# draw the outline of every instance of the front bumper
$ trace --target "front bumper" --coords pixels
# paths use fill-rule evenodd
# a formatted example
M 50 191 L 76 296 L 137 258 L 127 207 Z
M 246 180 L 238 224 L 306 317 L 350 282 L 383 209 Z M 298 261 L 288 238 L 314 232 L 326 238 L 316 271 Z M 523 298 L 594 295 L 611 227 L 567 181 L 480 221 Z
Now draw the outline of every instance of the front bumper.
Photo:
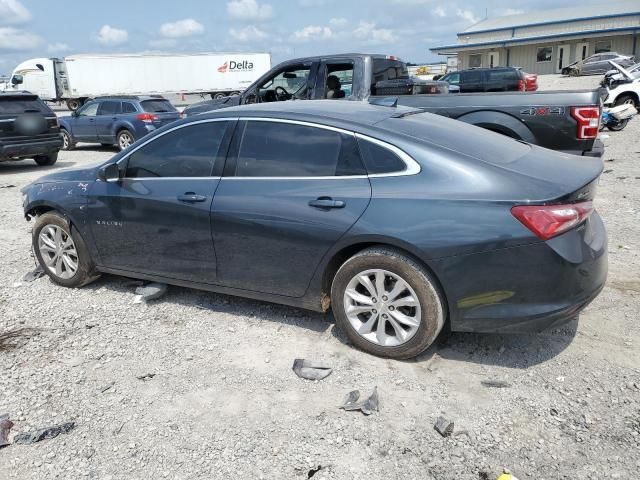
M 537 332 L 569 322 L 598 295 L 606 281 L 608 265 L 606 231 L 598 214 L 594 212 L 585 224 L 549 241 L 483 253 L 440 259 L 436 266 L 449 301 L 451 325 L 453 331 L 508 333 Z
M 59 151 L 62 147 L 62 138 L 58 136 L 53 138 L 41 139 L 34 139 L 14 141 L 9 141 L 6 143 L 0 143 L 0 161 L 23 158 L 30 158 L 37 155 L 44 155 Z

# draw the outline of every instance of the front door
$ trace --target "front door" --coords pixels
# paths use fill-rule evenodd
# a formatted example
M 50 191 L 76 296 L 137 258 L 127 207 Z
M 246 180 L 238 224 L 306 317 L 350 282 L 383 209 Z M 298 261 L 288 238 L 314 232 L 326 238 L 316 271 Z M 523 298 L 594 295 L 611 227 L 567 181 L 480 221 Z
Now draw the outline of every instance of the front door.
M 557 51 L 557 58 L 556 73 L 561 73 L 562 69 L 571 63 L 570 58 L 570 45 L 559 45 Z
M 122 114 L 122 102 L 114 100 L 106 100 L 101 102 L 97 112 L 96 123 L 96 130 L 99 142 L 104 143 L 115 143 L 115 138 L 114 125 Z
M 210 211 L 213 196 L 219 183 L 219 177 L 228 138 L 224 133 L 232 127 L 228 121 L 205 121 L 179 127 L 154 138 L 133 151 L 119 163 L 126 173 L 119 182 L 96 182 L 89 194 L 89 214 L 92 231 L 102 265 L 111 268 L 197 282 L 214 283 L 216 276 L 216 258 L 211 234 Z
M 589 46 L 588 42 L 584 42 L 576 44 L 576 48 L 574 58 L 575 62 L 576 61 L 584 60 L 588 55 L 588 48 Z
M 86 104 L 76 111 L 76 115 L 72 116 L 70 121 L 72 129 L 72 133 L 75 140 L 87 142 L 93 142 L 97 141 L 96 124 L 96 119 L 99 102 L 94 101 Z
M 218 282 L 222 285 L 243 289 L 295 297 L 302 296 L 323 256 L 358 219 L 370 202 L 371 188 L 360 158 L 353 134 L 304 124 L 271 120 L 249 120 L 238 124 L 225 172 L 215 195 L 212 211 L 212 227 L 218 263 Z
M 499 52 L 495 51 L 491 51 L 490 53 L 489 51 L 489 67 L 491 68 L 498 67 L 499 65 Z

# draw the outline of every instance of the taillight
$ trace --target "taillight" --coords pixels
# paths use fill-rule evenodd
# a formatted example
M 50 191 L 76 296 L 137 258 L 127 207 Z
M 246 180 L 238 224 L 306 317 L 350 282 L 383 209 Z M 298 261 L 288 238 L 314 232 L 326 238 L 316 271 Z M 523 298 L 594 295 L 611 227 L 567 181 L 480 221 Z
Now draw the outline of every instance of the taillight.
M 149 123 L 154 121 L 158 119 L 159 118 L 155 115 L 151 113 L 141 113 L 136 116 L 137 119 L 142 121 L 146 123 Z
M 523 91 L 525 91 L 525 83 L 522 79 L 518 80 L 518 90 Z
M 580 203 L 557 205 L 537 205 L 515 206 L 511 209 L 512 214 L 538 237 L 543 240 L 547 240 L 563 233 L 580 224 L 587 219 L 593 211 L 593 205 L 591 201 L 580 202 Z
M 600 109 L 596 106 L 591 106 L 587 107 L 571 107 L 571 115 L 577 122 L 577 139 L 589 139 L 596 138 L 599 130 L 599 125 Z

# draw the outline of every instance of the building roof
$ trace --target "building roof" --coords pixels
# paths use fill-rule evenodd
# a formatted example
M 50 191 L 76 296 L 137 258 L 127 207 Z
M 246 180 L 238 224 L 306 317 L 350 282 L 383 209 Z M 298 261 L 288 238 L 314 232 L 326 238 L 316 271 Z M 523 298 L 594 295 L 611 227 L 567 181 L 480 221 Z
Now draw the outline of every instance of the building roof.
M 469 27 L 458 35 L 508 29 L 517 27 L 541 25 L 553 23 L 560 23 L 611 17 L 635 15 L 640 15 L 640 3 L 636 0 L 627 0 L 622 2 L 608 3 L 604 7 L 602 3 L 586 6 L 552 9 L 536 11 L 494 18 L 488 18 Z

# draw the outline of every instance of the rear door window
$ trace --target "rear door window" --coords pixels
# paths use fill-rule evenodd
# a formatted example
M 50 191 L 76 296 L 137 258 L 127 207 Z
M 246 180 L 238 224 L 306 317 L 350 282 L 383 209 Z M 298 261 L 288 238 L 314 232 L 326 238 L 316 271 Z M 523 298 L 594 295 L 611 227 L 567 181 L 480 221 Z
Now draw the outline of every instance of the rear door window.
M 117 101 L 104 101 L 99 104 L 97 115 L 116 115 L 122 112 L 121 102 Z
M 21 99 L 17 97 L 8 97 L 4 98 L 0 98 L 0 115 L 9 114 L 36 113 L 45 113 L 43 114 L 51 113 L 51 111 L 40 99 Z
M 403 61 L 379 58 L 374 58 L 372 63 L 373 71 L 371 89 L 372 94 L 375 95 L 375 91 L 376 89 L 375 84 L 380 81 L 400 79 L 409 79 L 409 73 L 406 65 Z
M 176 110 L 175 108 L 169 101 L 161 99 L 145 100 L 140 103 L 142 107 L 145 112 L 154 113 L 158 113 L 175 112 Z
M 218 154 L 229 122 L 222 121 L 218 122 L 208 122 L 182 127 L 158 137 L 129 155 L 125 177 L 130 178 L 167 177 L 204 177 L 211 176 L 216 158 L 220 158 Z
M 243 177 L 313 177 L 359 175 L 365 173 L 353 135 L 349 135 L 334 131 L 310 126 L 277 122 L 247 121 L 242 134 L 234 176 Z

